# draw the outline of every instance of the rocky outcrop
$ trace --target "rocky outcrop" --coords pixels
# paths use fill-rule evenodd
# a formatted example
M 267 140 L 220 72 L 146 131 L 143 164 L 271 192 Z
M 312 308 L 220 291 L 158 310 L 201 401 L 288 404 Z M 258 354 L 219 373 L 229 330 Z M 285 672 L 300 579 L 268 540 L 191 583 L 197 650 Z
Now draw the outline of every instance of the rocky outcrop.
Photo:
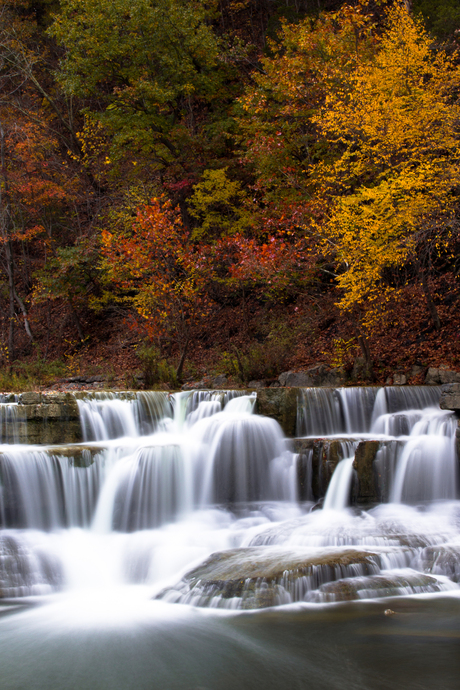
M 187 573 L 179 583 L 160 592 L 156 598 L 171 602 L 184 603 L 205 607 L 256 609 L 304 600 L 308 597 L 308 593 L 324 583 L 347 577 L 353 577 L 358 573 L 368 575 L 379 572 L 381 564 L 379 554 L 353 549 L 341 549 L 332 553 L 302 554 L 277 548 L 249 547 L 214 553 L 203 563 Z
M 286 436 L 293 437 L 296 432 L 297 408 L 297 401 L 298 393 L 297 389 L 286 390 L 281 388 L 267 388 L 258 390 L 257 394 L 256 411 L 258 414 L 270 417 L 276 420 L 282 428 Z
M 425 379 L 425 385 L 438 385 L 456 383 L 460 383 L 460 372 L 454 371 L 456 370 L 451 370 L 446 367 L 442 365 L 439 368 L 429 367 Z
M 361 505 L 367 505 L 378 502 L 388 502 L 392 478 L 394 475 L 396 452 L 399 442 L 395 440 L 366 440 L 359 441 L 354 452 L 355 456 L 353 467 L 355 471 L 352 493 L 352 502 Z M 350 456 L 350 438 L 342 439 L 307 438 L 307 439 L 293 439 L 293 451 L 298 453 L 297 466 L 297 475 L 300 500 L 317 500 L 325 496 L 333 473 L 338 463 L 343 459 Z
M 282 373 L 278 379 L 281 386 L 286 387 L 295 387 L 330 386 L 332 387 L 345 385 L 348 379 L 347 371 L 342 367 L 334 368 L 330 368 L 323 364 L 320 364 L 303 371 L 290 371 Z
M 307 439 L 293 439 L 293 451 L 298 454 L 297 465 L 297 475 L 300 500 L 318 499 L 324 497 L 336 466 L 347 454 L 346 445 L 349 439 L 341 439 L 307 438 Z M 311 487 L 312 495 L 308 495 Z
M 74 396 L 69 393 L 51 392 L 47 393 L 27 392 L 19 395 L 18 403 L 14 410 L 15 414 L 9 418 L 9 423 L 16 426 L 19 443 L 38 444 L 44 444 L 48 445 L 57 444 L 77 443 L 82 441 L 82 433 L 78 405 Z

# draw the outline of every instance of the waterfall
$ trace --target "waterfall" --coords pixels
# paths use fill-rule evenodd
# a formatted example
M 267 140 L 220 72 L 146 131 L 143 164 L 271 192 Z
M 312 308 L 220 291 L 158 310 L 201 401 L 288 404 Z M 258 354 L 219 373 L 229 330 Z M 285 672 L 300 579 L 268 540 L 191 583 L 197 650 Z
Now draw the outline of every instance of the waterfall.
M 297 432 L 298 436 L 331 435 L 345 433 L 349 434 L 365 432 L 369 431 L 376 397 L 378 389 L 374 388 L 353 387 L 349 388 L 306 388 L 300 390 L 297 418 Z
M 341 461 L 337 466 L 333 475 L 326 494 L 323 506 L 323 510 L 342 510 L 349 505 L 349 496 L 351 487 L 353 472 L 353 467 L 354 455 Z
M 288 680 L 294 686 L 299 677 L 314 688 L 343 686 L 343 667 L 332 681 L 326 674 L 348 634 L 352 647 L 366 654 L 376 646 L 366 630 L 389 631 L 385 654 L 397 628 L 395 666 L 400 670 L 402 633 L 419 644 L 433 628 L 445 644 L 456 644 L 457 606 L 460 589 L 460 508 L 455 440 L 458 418 L 437 405 L 438 389 L 360 388 L 303 389 L 298 394 L 297 439 L 286 438 L 277 420 L 285 421 L 282 389 L 268 390 L 272 417 L 254 414 L 255 395 L 240 391 L 76 393 L 85 442 L 62 445 L 26 445 L 18 439 L 59 438 L 62 420 L 57 404 L 35 392 L 21 399 L 0 396 L 0 660 L 2 689 L 59 686 L 60 690 L 96 687 L 106 690 L 145 688 L 231 687 L 246 658 L 248 673 L 237 678 L 242 687 L 286 687 L 285 655 L 276 684 L 267 672 L 261 682 L 260 674 L 278 655 L 278 646 L 283 639 L 289 663 L 318 656 L 320 673 L 313 678 L 300 665 Z M 381 657 L 373 663 L 368 682 L 362 683 L 354 664 L 347 684 L 398 686 L 376 672 Z M 45 407 L 55 412 L 53 437 L 34 433 L 33 426 L 47 425 Z M 62 395 L 61 400 L 77 425 L 75 402 Z M 456 686 L 455 649 L 451 673 L 443 687 Z M 232 611 L 229 616 L 215 615 L 214 608 Z M 228 657 L 226 681 L 222 681 L 222 665 Z M 337 641 L 330 656 L 324 657 L 332 639 Z M 428 637 L 426 656 L 429 660 L 433 637 Z M 203 616 L 192 610 L 195 606 L 209 609 Z M 265 655 L 254 665 L 254 650 Z M 443 634 L 440 626 L 453 611 Z M 275 612 L 262 612 L 268 607 L 281 607 Z M 438 679 L 439 664 L 431 678 Z M 354 604 L 367 599 L 366 607 Z
M 107 440 L 126 436 L 134 437 L 153 433 L 164 418 L 172 417 L 173 410 L 169 395 L 163 392 L 152 391 L 135 393 L 93 393 L 77 400 L 79 407 L 84 440 L 89 441 Z
M 17 402 L 17 396 L 0 394 L 0 444 L 15 444 L 19 443 L 19 424 L 22 420 Z

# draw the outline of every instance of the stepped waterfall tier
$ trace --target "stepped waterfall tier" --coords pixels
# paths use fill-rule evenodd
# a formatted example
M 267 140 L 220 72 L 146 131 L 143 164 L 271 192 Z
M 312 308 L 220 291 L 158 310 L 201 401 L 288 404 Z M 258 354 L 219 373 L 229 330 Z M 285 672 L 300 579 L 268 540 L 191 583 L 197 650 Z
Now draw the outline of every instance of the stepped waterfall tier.
M 296 406 L 295 415 L 279 414 L 280 388 L 268 394 L 228 391 L 146 392 L 1 395 L 0 407 L 0 690 L 141 689 L 196 690 L 322 688 L 450 688 L 458 687 L 457 647 L 460 636 L 460 483 L 457 413 L 439 408 L 440 386 L 421 387 L 307 388 L 285 393 Z M 295 434 L 287 438 L 279 420 L 295 419 Z M 444 642 L 434 655 L 432 640 Z M 264 415 L 268 400 L 275 412 Z

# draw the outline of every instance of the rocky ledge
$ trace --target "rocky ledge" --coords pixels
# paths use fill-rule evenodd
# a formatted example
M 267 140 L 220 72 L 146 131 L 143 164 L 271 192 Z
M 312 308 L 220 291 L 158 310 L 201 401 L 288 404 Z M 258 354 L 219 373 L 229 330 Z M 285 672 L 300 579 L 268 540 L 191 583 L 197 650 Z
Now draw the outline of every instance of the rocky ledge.
M 379 554 L 350 548 L 332 552 L 325 550 L 314 555 L 264 547 L 250 547 L 233 549 L 212 554 L 205 562 L 187 573 L 177 585 L 165 589 L 158 594 L 156 598 L 174 603 L 185 603 L 205 607 L 254 609 L 279 605 L 296 601 L 304 601 L 310 591 L 316 590 L 321 584 L 343 578 L 354 577 L 358 572 L 362 575 L 379 574 L 381 565 Z

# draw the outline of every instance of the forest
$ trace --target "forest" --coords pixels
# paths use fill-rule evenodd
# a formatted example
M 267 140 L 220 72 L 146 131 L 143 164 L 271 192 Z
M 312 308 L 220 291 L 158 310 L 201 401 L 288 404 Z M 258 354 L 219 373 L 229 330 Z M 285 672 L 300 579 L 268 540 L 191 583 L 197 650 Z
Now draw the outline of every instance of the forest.
M 358 382 L 386 383 L 398 372 L 407 375 L 408 383 L 421 383 L 427 366 L 460 367 L 459 306 L 460 222 L 460 2 L 456 0 L 416 0 L 412 3 L 386 0 L 125 0 L 0 0 L 0 390 L 27 389 L 85 376 L 128 387 L 178 387 L 187 382 L 223 374 L 234 386 L 261 379 L 269 385 L 282 372 L 315 366 L 341 367 Z

